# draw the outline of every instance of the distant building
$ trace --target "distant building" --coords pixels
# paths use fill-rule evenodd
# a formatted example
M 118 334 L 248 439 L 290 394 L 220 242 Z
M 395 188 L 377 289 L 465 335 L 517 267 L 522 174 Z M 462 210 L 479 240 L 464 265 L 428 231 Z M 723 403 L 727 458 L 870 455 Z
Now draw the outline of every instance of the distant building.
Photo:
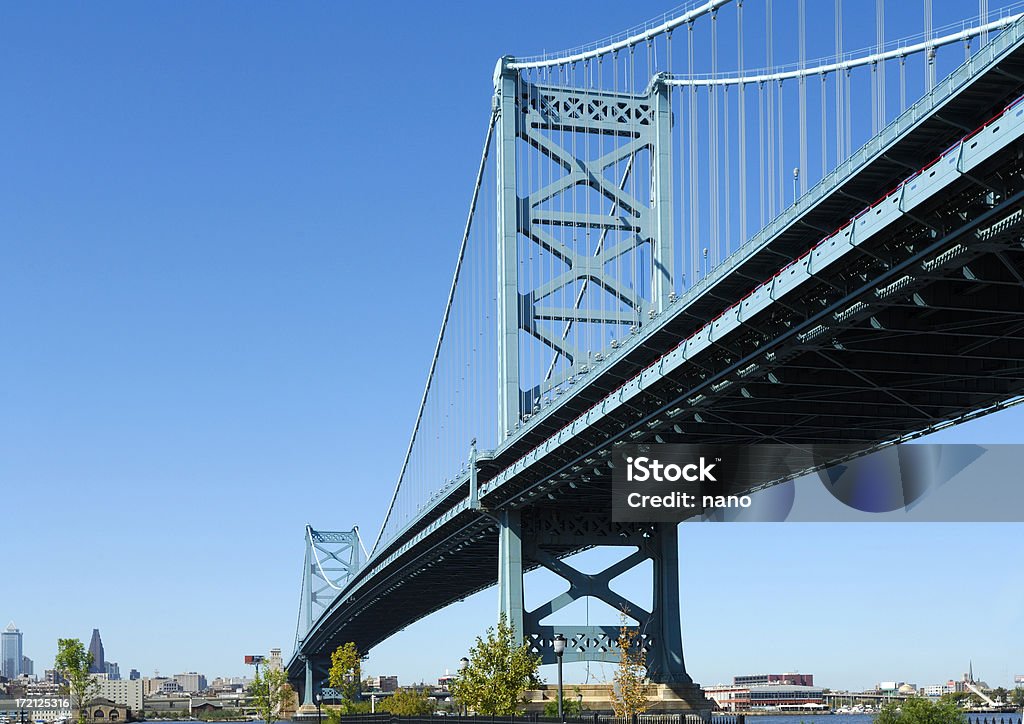
M 395 691 L 399 688 L 397 676 L 377 676 L 368 678 L 367 682 L 370 689 L 385 692 L 391 692 Z
M 26 656 L 22 656 L 22 671 L 21 673 L 30 677 L 34 677 L 34 663 L 32 659 Z
M 83 713 L 86 721 L 101 724 L 108 722 L 124 722 L 130 719 L 131 713 L 127 707 L 104 697 L 96 697 L 88 702 L 84 709 Z
M 112 680 L 116 680 L 120 679 L 119 665 L 115 662 L 111 662 L 107 661 L 109 662 L 105 662 L 105 672 L 108 678 Z
M 940 684 L 923 686 L 919 688 L 919 693 L 924 696 L 931 698 L 938 698 L 946 694 L 961 692 L 966 690 L 963 681 L 948 680 L 945 684 Z
M 208 688 L 206 676 L 196 672 L 186 672 L 188 673 L 175 674 L 173 678 L 181 687 L 182 692 L 197 693 L 204 691 Z
M 104 650 L 100 634 L 99 629 L 93 629 L 92 635 L 89 647 L 89 652 L 92 656 L 92 663 L 89 670 L 89 673 L 106 674 L 106 665 L 104 654 Z
M 813 679 L 813 674 L 789 672 L 791 673 L 746 675 L 733 677 L 733 684 L 736 686 L 745 686 L 749 687 L 776 684 L 802 686 L 814 686 Z
M 792 708 L 824 708 L 824 699 L 823 690 L 812 686 L 798 685 L 771 684 L 751 687 L 749 694 L 750 709 L 766 708 L 777 708 L 781 709 Z
M 283 668 L 284 664 L 281 649 L 279 648 L 272 648 L 270 651 L 269 656 L 266 662 L 267 667 L 279 670 Z
M 102 675 L 97 675 L 92 678 L 97 682 L 96 696 L 101 697 L 128 708 L 132 713 L 137 714 L 142 712 L 145 699 L 142 680 L 133 680 L 111 679 Z
M 129 671 L 129 680 L 137 680 L 141 679 L 141 675 L 139 671 L 133 668 Z
M 705 694 L 716 702 L 720 709 L 727 711 L 733 711 L 749 707 L 749 697 L 750 687 L 723 684 L 721 685 L 709 686 L 703 687 Z
M 62 685 L 66 683 L 66 679 L 59 674 L 55 669 L 46 669 L 44 673 L 44 680 L 48 683 L 55 685 Z
M 705 694 L 717 703 L 720 709 L 728 711 L 743 711 L 755 709 L 809 711 L 826 708 L 823 690 L 813 686 L 776 683 L 749 686 L 735 684 L 704 687 Z
M 22 673 L 23 647 L 23 636 L 12 621 L 0 635 L 0 676 L 13 680 Z

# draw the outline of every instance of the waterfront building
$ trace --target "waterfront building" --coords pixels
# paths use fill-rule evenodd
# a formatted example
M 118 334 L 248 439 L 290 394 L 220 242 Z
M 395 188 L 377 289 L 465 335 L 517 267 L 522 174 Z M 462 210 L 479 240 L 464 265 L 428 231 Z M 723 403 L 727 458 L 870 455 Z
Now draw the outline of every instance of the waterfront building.
M 813 674 L 790 672 L 788 673 L 747 675 L 735 676 L 732 683 L 736 686 L 744 686 L 751 687 L 755 686 L 776 684 L 814 687 Z
M 89 669 L 89 673 L 100 674 L 106 674 L 106 664 L 104 656 L 104 650 L 99 630 L 93 629 L 89 647 L 89 652 L 92 656 L 92 662 Z
M 750 687 L 746 686 L 738 686 L 734 684 L 722 684 L 718 685 L 704 687 L 705 695 L 714 700 L 718 705 L 720 709 L 727 711 L 734 711 L 747 708 L 749 705 L 749 697 Z
M 96 722 L 102 724 L 109 722 L 127 722 L 133 714 L 130 708 L 104 697 L 100 696 L 90 700 L 84 708 L 83 714 L 87 722 Z
M 12 620 L 0 635 L 0 675 L 10 680 L 14 679 L 22 673 L 23 655 L 23 636 Z
M 734 685 L 721 685 L 704 687 L 705 694 L 716 702 L 721 709 L 728 711 L 740 711 L 756 709 L 778 710 L 782 709 L 809 710 L 825 708 L 824 693 L 820 687 L 774 683 L 751 686 Z
M 812 686 L 772 684 L 751 687 L 749 694 L 749 705 L 750 709 L 824 708 L 824 695 L 822 689 Z

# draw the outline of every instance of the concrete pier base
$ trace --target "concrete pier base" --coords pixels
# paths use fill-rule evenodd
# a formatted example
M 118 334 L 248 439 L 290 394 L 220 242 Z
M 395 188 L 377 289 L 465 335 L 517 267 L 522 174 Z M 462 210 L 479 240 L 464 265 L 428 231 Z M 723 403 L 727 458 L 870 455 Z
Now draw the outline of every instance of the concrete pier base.
M 714 703 L 705 696 L 698 684 L 649 684 L 647 694 L 649 707 L 646 713 L 655 714 L 698 714 L 705 718 L 710 717 Z M 612 709 L 611 688 L 610 684 L 566 684 L 563 688 L 564 703 L 581 701 L 585 713 L 610 713 Z M 525 693 L 527 713 L 541 713 L 548 702 L 557 701 L 557 686 L 547 685 Z

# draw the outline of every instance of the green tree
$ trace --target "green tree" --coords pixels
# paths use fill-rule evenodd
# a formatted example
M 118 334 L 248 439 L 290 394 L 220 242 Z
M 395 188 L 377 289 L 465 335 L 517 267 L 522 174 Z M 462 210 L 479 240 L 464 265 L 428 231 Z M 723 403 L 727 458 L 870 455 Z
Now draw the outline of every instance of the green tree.
M 257 674 L 252 683 L 250 688 L 253 704 L 260 718 L 267 724 L 272 724 L 280 718 L 280 710 L 292 700 L 293 692 L 287 680 L 287 672 L 282 669 L 267 667 L 261 674 Z
M 339 692 L 342 698 L 341 709 L 343 713 L 352 713 L 360 691 L 360 681 L 361 655 L 353 642 L 347 642 L 336 649 L 331 656 L 331 665 L 328 678 L 330 686 Z
M 389 697 L 380 701 L 377 705 L 377 709 L 399 716 L 420 716 L 432 714 L 434 710 L 434 701 L 425 691 L 407 688 L 397 690 Z
M 959 707 L 965 701 L 969 699 L 971 695 L 969 692 L 950 692 L 942 695 L 939 700 L 940 702 L 949 703 Z
M 563 697 L 563 714 L 568 717 L 579 717 L 583 715 L 584 708 L 580 699 L 574 696 L 572 697 Z M 556 698 L 546 702 L 543 711 L 543 716 L 553 718 L 558 716 L 558 703 Z
M 486 638 L 477 637 L 476 641 L 469 653 L 469 664 L 460 670 L 449 684 L 450 692 L 455 700 L 477 714 L 482 715 L 511 715 L 521 708 L 523 692 L 540 684 L 537 674 L 541 658 L 533 654 L 526 642 L 517 641 L 512 627 L 503 614 L 499 618 L 497 630 L 492 627 L 487 629 Z
M 66 681 L 72 705 L 78 712 L 78 723 L 83 724 L 86 720 L 85 706 L 98 690 L 99 685 L 88 671 L 93 662 L 92 654 L 88 652 L 83 643 L 77 639 L 59 639 L 54 668 Z
M 1006 701 L 1008 692 L 1004 687 L 998 687 L 992 691 L 991 696 L 992 699 L 998 702 L 1002 702 Z
M 646 654 L 637 641 L 638 633 L 637 629 L 627 625 L 628 619 L 624 611 L 620 615 L 620 632 L 618 640 L 619 660 L 613 679 L 613 685 L 611 691 L 612 707 L 617 717 L 628 717 L 645 712 L 649 705 L 647 697 Z
M 911 697 L 900 702 L 894 701 L 885 704 L 874 720 L 874 724 L 963 724 L 962 712 L 958 706 L 948 699 L 935 702 L 923 697 Z
M 1009 699 L 1011 704 L 1018 708 L 1024 707 L 1024 687 L 1016 687 L 1010 694 Z

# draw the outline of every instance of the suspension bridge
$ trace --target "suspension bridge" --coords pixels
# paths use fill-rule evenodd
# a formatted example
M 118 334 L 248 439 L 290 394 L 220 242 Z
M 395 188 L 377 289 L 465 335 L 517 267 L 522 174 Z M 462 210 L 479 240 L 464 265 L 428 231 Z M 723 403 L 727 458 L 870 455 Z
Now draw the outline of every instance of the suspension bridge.
M 1018 3 L 858 0 L 712 0 L 683 8 L 606 40 L 559 53 L 501 57 L 493 71 L 494 91 L 464 232 L 452 240 L 455 270 L 419 409 L 384 522 L 367 551 L 357 530 L 308 530 L 296 645 L 287 670 L 307 706 L 326 677 L 331 650 L 350 640 L 366 651 L 416 620 L 497 582 L 500 610 L 547 664 L 555 661 L 549 615 L 586 596 L 631 613 L 647 656 L 649 676 L 698 710 L 708 705 L 685 669 L 681 639 L 676 525 L 614 523 L 610 516 L 610 459 L 616 447 L 629 443 L 843 443 L 867 452 L 1016 404 L 1024 388 L 1024 8 Z M 617 627 L 580 624 L 557 628 L 569 640 L 564 661 L 615 661 Z M 544 567 L 569 582 L 568 591 L 531 610 L 523 605 L 523 573 Z M 594 546 L 623 546 L 632 552 L 600 573 L 582 573 L 564 559 Z M 614 591 L 609 582 L 648 560 L 652 595 L 646 607 Z

